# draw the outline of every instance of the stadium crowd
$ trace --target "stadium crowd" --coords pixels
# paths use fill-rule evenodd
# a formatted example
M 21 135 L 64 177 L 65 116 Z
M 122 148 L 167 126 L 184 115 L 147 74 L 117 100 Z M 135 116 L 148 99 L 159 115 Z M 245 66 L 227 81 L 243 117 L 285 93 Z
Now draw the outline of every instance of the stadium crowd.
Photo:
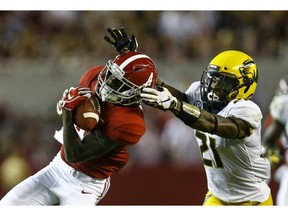
M 9 11 L 5 12 L 1 11 L 0 16 L 0 57 L 15 58 L 50 58 L 60 58 L 64 56 L 111 56 L 114 50 L 107 50 L 106 45 L 103 41 L 103 36 L 108 26 L 125 26 L 136 35 L 141 44 L 141 51 L 151 53 L 155 56 L 160 56 L 167 60 L 177 60 L 181 61 L 196 58 L 211 57 L 213 54 L 231 47 L 245 50 L 253 56 L 261 56 L 271 58 L 286 55 L 288 42 L 286 21 L 288 20 L 288 11 L 162 11 L 44 11 L 40 12 L 34 11 Z

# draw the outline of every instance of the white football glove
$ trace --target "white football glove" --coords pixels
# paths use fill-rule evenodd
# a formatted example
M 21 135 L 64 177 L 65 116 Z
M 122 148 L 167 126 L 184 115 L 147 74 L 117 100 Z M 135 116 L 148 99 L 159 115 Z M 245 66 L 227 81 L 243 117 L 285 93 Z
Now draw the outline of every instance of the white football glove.
M 62 115 L 62 107 L 61 106 L 63 102 L 65 99 L 65 97 L 66 99 L 69 92 L 69 89 L 65 89 L 63 93 L 62 98 L 58 101 L 56 105 L 56 109 L 57 113 L 59 116 Z
M 148 105 L 162 110 L 167 110 L 172 109 L 172 105 L 173 106 L 177 103 L 177 99 L 171 94 L 167 88 L 163 87 L 163 91 L 159 91 L 155 89 L 151 88 L 144 88 L 143 87 L 142 92 L 140 95 L 142 99 L 143 102 Z
M 56 105 L 56 110 L 58 115 L 61 116 L 62 114 L 62 109 L 60 105 L 60 101 L 58 101 Z

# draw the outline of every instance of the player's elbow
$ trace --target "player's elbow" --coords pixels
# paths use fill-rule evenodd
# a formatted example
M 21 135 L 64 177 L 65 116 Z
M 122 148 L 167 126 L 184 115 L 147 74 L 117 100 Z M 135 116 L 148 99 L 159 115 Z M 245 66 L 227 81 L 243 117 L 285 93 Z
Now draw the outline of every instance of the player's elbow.
M 76 163 L 80 162 L 78 157 L 76 157 L 76 155 L 71 152 L 65 151 L 65 159 L 70 163 Z
M 77 160 L 77 158 L 73 157 L 66 157 L 66 160 L 70 163 L 77 163 L 81 161 Z

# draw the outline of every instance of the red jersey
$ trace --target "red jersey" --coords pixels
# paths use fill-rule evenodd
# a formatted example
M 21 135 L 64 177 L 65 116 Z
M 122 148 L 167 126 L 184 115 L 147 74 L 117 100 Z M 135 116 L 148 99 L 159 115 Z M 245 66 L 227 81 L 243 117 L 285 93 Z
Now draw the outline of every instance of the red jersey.
M 100 120 L 96 129 L 101 131 L 101 132 L 112 140 L 121 144 L 98 158 L 78 163 L 69 163 L 65 158 L 64 145 L 62 145 L 61 154 L 62 159 L 73 168 L 95 178 L 106 178 L 121 169 L 127 163 L 129 158 L 128 151 L 128 146 L 137 144 L 140 139 L 144 134 L 146 129 L 143 111 L 140 106 L 135 107 L 117 106 L 113 104 L 104 102 L 105 103 L 101 103 L 101 109 Z M 93 95 L 95 95 L 95 85 L 97 81 L 97 76 L 103 68 L 103 66 L 95 66 L 86 72 L 80 79 L 80 86 L 89 87 L 92 91 Z

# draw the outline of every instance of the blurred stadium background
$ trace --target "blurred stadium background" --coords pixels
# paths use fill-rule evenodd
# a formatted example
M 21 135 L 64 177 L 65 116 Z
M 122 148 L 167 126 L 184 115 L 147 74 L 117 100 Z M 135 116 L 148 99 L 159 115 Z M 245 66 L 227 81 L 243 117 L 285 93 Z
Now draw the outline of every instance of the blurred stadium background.
M 18 182 L 46 166 L 58 151 L 60 146 L 53 138 L 54 130 L 61 128 L 61 120 L 57 115 L 55 106 L 65 88 L 77 85 L 80 77 L 86 70 L 94 65 L 104 64 L 117 53 L 103 38 L 107 33 L 107 27 L 126 27 L 129 35 L 135 34 L 139 43 L 139 50 L 149 55 L 155 60 L 161 78 L 168 83 L 172 83 L 181 90 L 185 91 L 193 80 L 199 80 L 203 69 L 216 54 L 225 49 L 239 49 L 251 55 L 257 63 L 260 73 L 259 82 L 254 100 L 261 108 L 263 113 L 263 132 L 270 102 L 279 79 L 287 74 L 288 64 L 288 12 L 282 11 L 82 11 L 0 11 L 0 198 Z M 132 148 L 129 165 L 113 176 L 110 190 L 99 205 L 201 205 L 207 186 L 199 151 L 191 130 L 167 112 L 157 111 L 144 106 L 147 122 L 147 132 L 138 145 Z M 279 186 L 272 179 L 270 183 L 274 198 Z

